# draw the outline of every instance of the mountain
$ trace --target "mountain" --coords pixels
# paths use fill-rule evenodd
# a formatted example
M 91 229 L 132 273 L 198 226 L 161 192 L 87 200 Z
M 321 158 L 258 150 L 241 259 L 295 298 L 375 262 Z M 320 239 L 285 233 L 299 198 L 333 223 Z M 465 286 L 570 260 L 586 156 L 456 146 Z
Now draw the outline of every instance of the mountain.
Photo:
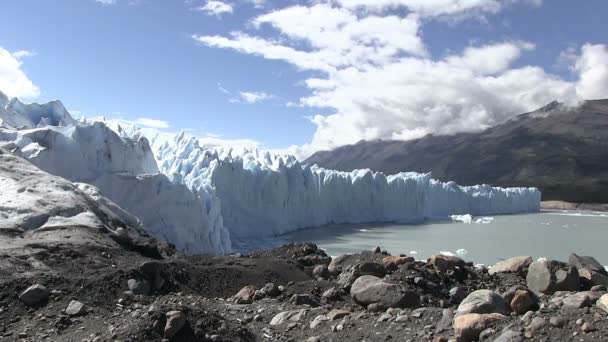
M 501 124 L 478 133 L 465 133 L 441 136 L 429 135 L 419 139 L 407 141 L 362 141 L 356 144 L 340 147 L 334 150 L 318 152 L 307 159 L 304 163 L 345 171 L 363 168 L 368 168 L 390 174 L 403 171 L 431 172 L 434 178 L 442 180 L 453 180 L 461 184 L 477 184 L 486 183 L 505 187 L 518 186 L 534 186 L 541 190 L 543 200 L 560 200 L 576 202 L 608 203 L 608 100 L 592 100 L 571 108 L 555 101 L 535 111 L 519 115 Z

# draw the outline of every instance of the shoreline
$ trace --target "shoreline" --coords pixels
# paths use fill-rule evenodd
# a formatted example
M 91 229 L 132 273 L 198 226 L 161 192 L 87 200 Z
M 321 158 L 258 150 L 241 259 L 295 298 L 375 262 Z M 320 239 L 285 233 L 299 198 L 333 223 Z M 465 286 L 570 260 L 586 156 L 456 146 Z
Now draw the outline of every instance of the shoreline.
M 548 210 L 578 210 L 593 211 L 608 212 L 608 203 L 578 203 L 562 201 L 541 201 L 541 209 Z

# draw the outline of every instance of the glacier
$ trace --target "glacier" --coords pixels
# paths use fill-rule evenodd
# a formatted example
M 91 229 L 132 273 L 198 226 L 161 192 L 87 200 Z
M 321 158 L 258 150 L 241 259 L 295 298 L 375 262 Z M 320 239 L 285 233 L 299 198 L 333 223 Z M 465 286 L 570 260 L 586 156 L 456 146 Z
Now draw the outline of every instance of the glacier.
M 407 172 L 391 175 L 365 170 L 345 172 L 324 169 L 314 165 L 303 165 L 292 156 L 275 154 L 255 149 L 207 145 L 197 138 L 184 133 L 170 134 L 120 121 L 100 119 L 79 122 L 65 116 L 61 107 L 50 105 L 45 117 L 30 113 L 27 106 L 7 106 L 15 101 L 10 99 L 0 111 L 0 142 L 47 172 L 78 182 L 91 184 L 99 188 L 108 198 L 139 218 L 150 235 L 174 243 L 180 250 L 190 253 L 226 254 L 232 251 L 233 241 L 278 235 L 296 230 L 334 224 L 351 224 L 385 222 L 418 223 L 428 220 L 449 219 L 453 215 L 471 215 L 476 216 L 536 212 L 540 210 L 540 191 L 534 188 L 500 188 L 487 185 L 465 186 L 434 180 L 430 174 Z

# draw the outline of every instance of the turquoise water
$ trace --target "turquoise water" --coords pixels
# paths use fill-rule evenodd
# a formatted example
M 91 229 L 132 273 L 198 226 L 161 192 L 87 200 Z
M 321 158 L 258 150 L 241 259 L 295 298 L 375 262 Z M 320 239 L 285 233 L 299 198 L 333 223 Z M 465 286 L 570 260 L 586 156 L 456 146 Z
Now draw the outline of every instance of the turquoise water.
M 330 226 L 300 231 L 273 238 L 273 244 L 309 241 L 314 242 L 332 256 L 366 250 L 379 246 L 393 254 L 409 254 L 419 259 L 425 259 L 432 254 L 440 252 L 449 252 L 460 256 L 466 260 L 491 266 L 502 259 L 520 255 L 529 255 L 535 258 L 544 257 L 566 260 L 571 252 L 593 256 L 605 265 L 608 265 L 608 213 L 565 211 L 545 211 L 537 214 L 495 216 L 486 223 L 434 222 L 417 225 L 406 225 L 394 224 L 384 225 Z

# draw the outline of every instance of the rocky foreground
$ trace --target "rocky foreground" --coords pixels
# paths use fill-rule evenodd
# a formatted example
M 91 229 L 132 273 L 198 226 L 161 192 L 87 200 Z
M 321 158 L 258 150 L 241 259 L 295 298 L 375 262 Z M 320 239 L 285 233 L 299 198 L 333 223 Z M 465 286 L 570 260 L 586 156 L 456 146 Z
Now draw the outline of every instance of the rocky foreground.
M 481 341 L 599 341 L 608 339 L 608 274 L 594 258 L 571 255 L 568 263 L 551 260 L 534 261 L 529 257 L 518 257 L 501 262 L 490 269 L 477 268 L 457 257 L 436 255 L 425 261 L 415 261 L 411 257 L 393 256 L 378 249 L 332 259 L 313 244 L 290 245 L 266 252 L 222 257 L 189 257 L 173 254 L 169 247 L 160 250 L 156 259 L 147 258 L 140 252 L 118 244 L 92 245 L 73 244 L 68 241 L 27 246 L 33 253 L 21 254 L 9 249 L 0 250 L 0 340 L 41 341 Z M 61 234 L 70 235 L 70 229 L 64 229 Z

